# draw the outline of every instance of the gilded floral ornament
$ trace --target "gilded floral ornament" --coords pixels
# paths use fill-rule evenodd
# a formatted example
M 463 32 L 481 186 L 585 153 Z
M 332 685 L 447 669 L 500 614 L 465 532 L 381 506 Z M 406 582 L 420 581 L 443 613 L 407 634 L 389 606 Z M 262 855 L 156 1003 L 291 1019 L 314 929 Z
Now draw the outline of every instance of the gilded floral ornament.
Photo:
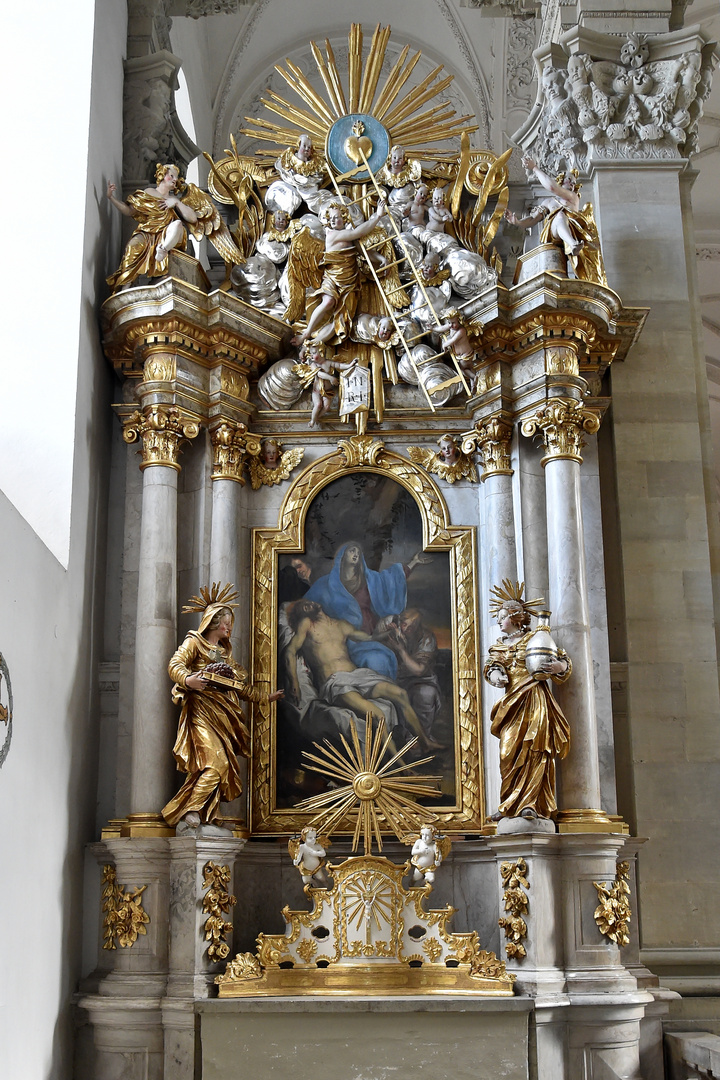
M 587 444 L 583 434 L 595 434 L 599 429 L 600 421 L 596 414 L 583 406 L 581 402 L 572 399 L 558 398 L 541 407 L 535 415 L 522 423 L 521 432 L 529 438 L 540 432 L 545 441 L 546 456 L 541 460 L 543 465 L 554 459 L 568 459 L 582 463 L 581 449 Z
M 102 909 L 105 913 L 103 924 L 104 930 L 104 940 L 103 949 L 113 950 L 117 948 L 116 941 L 124 948 L 133 946 L 139 935 L 146 935 L 146 926 L 150 921 L 149 915 L 142 909 L 142 894 L 148 886 L 144 885 L 129 892 L 125 892 L 125 887 L 117 884 L 115 867 L 109 863 L 103 867 L 102 888 Z
M 594 917 L 599 931 L 620 947 L 627 945 L 629 941 L 628 927 L 631 917 L 629 875 L 629 864 L 626 860 L 617 863 L 616 878 L 612 884 L 593 882 L 598 894 L 599 904 L 594 913 Z
M 229 962 L 225 972 L 215 977 L 215 981 L 218 985 L 234 980 L 253 980 L 262 978 L 262 968 L 257 958 L 252 953 L 241 953 Z
M 283 451 L 281 444 L 274 439 L 264 439 L 258 453 L 248 457 L 248 468 L 252 490 L 258 490 L 262 485 L 271 486 L 276 485 L 289 478 L 292 471 L 301 463 L 305 451 L 303 447 L 294 447 Z
M 151 405 L 140 411 L 136 410 L 123 421 L 123 438 L 129 444 L 140 440 L 142 460 L 140 467 L 141 471 L 152 465 L 167 466 L 179 471 L 178 457 L 181 444 L 185 441 L 196 437 L 199 432 L 199 423 L 175 406 Z
M 522 942 L 527 935 L 527 925 L 523 917 L 528 912 L 529 902 L 525 889 L 530 889 L 527 877 L 527 866 L 524 859 L 520 858 L 515 863 L 505 862 L 501 863 L 500 871 L 504 889 L 504 908 L 507 914 L 499 919 L 499 927 L 505 930 L 506 943 L 505 947 L 508 958 L 519 960 L 526 956 L 526 950 Z
M 204 938 L 211 943 L 208 947 L 208 958 L 213 962 L 225 960 L 229 955 L 230 947 L 225 940 L 226 935 L 232 933 L 233 925 L 231 921 L 226 921 L 224 917 L 236 903 L 236 897 L 227 891 L 230 880 L 230 866 L 208 861 L 203 868 L 203 889 L 207 890 L 202 900 L 202 912 L 208 915 L 204 927 Z

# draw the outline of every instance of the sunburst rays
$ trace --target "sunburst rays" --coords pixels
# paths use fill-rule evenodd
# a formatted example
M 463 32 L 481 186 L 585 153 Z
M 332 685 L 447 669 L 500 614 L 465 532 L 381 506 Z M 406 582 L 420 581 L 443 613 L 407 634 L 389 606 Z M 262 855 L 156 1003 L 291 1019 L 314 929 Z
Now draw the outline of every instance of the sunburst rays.
M 382 763 L 392 741 L 382 720 L 373 734 L 372 717 L 366 716 L 365 747 L 361 747 L 356 725 L 351 720 L 352 747 L 341 733 L 345 755 L 326 739 L 322 745 L 313 742 L 320 756 L 303 751 L 308 769 L 331 778 L 338 786 L 329 791 L 302 801 L 295 808 L 315 813 L 312 824 L 321 823 L 322 832 L 331 833 L 344 818 L 354 821 L 353 851 L 357 850 L 362 833 L 365 856 L 371 853 L 373 836 L 382 851 L 381 830 L 385 822 L 399 839 L 411 832 L 416 831 L 422 823 L 435 816 L 410 796 L 439 796 L 440 792 L 429 784 L 442 780 L 439 776 L 408 776 L 410 769 L 432 761 L 431 756 L 410 764 L 401 761 L 403 755 L 417 744 L 418 738 L 413 739 Z
M 323 145 L 332 125 L 341 117 L 356 113 L 370 114 L 387 129 L 391 145 L 400 142 L 408 153 L 425 160 L 436 156 L 427 144 L 446 142 L 461 133 L 479 130 L 472 115 L 457 116 L 451 102 L 438 100 L 428 109 L 423 108 L 442 94 L 454 79 L 452 75 L 442 76 L 443 68 L 440 64 L 418 83 L 407 86 L 411 76 L 422 55 L 419 51 L 410 56 L 410 46 L 405 46 L 381 86 L 380 79 L 392 28 L 376 26 L 363 66 L 363 33 L 360 24 L 353 24 L 350 29 L 348 43 L 347 93 L 344 87 L 332 47 L 326 38 L 324 55 L 316 43 L 311 41 L 312 54 L 325 92 L 324 96 L 318 92 L 296 64 L 288 59 L 274 67 L 303 104 L 295 104 L 273 91 L 268 90 L 261 103 L 282 122 L 246 117 L 250 127 L 242 129 L 242 134 L 260 141 L 274 144 L 273 148 L 255 151 L 260 163 L 270 165 L 287 146 L 296 143 L 300 135 L 306 132 Z

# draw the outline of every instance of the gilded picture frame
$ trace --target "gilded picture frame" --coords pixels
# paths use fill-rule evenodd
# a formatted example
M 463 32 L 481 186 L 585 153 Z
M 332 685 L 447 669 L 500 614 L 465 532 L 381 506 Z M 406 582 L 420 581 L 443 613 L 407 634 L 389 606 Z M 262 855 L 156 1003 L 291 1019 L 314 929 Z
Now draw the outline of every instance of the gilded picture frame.
M 282 588 L 280 569 L 288 566 L 291 557 L 305 554 L 306 522 L 316 506 L 315 501 L 333 482 L 348 478 L 360 489 L 371 475 L 392 481 L 411 496 L 403 500 L 416 508 L 421 529 L 423 562 L 435 562 L 435 574 L 447 579 L 450 599 L 443 609 L 448 611 L 448 650 L 453 660 L 445 684 L 452 689 L 448 713 L 452 730 L 441 751 L 435 752 L 448 774 L 441 798 L 426 802 L 441 827 L 448 832 L 479 832 L 485 819 L 477 636 L 476 527 L 450 525 L 448 509 L 436 483 L 422 468 L 367 435 L 340 441 L 337 451 L 310 464 L 290 486 L 281 508 L 277 528 L 253 528 L 252 546 L 254 575 L 252 603 L 251 669 L 254 684 L 279 685 L 278 650 L 283 627 L 277 599 Z M 252 753 L 250 768 L 250 827 L 253 835 L 290 834 L 305 826 L 312 816 L 289 805 L 285 781 L 279 775 L 278 756 L 287 746 L 283 735 L 286 712 L 283 702 L 253 706 Z M 437 771 L 437 761 L 423 767 L 425 772 Z

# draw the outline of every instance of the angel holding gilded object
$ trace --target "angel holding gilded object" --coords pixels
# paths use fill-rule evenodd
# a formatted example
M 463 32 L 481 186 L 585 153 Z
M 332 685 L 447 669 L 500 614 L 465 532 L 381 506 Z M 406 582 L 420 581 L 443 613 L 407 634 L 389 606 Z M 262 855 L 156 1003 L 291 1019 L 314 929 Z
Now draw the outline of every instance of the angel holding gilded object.
M 155 170 L 156 185 L 133 192 L 125 203 L 115 197 L 115 184 L 107 183 L 107 198 L 123 215 L 136 219 L 136 227 L 125 249 L 120 266 L 107 280 L 113 291 L 130 284 L 139 276 L 159 277 L 168 274 L 168 253 L 174 249 L 184 250 L 186 245 L 186 224 L 197 241 L 207 236 L 227 264 L 243 264 L 244 257 L 209 196 L 194 185 L 185 183 L 176 165 L 158 163 Z M 181 198 L 174 191 L 184 192 Z
M 544 600 L 523 600 L 524 585 L 504 580 L 501 587 L 492 588 L 491 610 L 496 616 L 502 634 L 490 648 L 483 676 L 492 685 L 505 691 L 503 696 L 493 707 L 491 715 L 491 733 L 500 739 L 501 801 L 493 821 L 504 817 L 549 818 L 557 808 L 555 796 L 555 758 L 564 758 L 569 751 L 570 735 L 568 722 L 552 694 L 548 682 L 564 683 L 570 677 L 572 666 L 566 653 L 554 645 L 547 626 L 540 626 L 534 633 L 530 628 L 531 615 L 547 614 L 536 610 Z M 544 640 L 534 642 L 542 634 Z
M 324 272 L 321 283 L 315 294 L 320 300 L 310 316 L 306 329 L 291 340 L 294 345 L 302 345 L 315 334 L 325 341 L 334 335 L 340 342 L 348 336 L 357 305 L 361 285 L 356 241 L 371 233 L 385 212 L 387 204 L 381 199 L 376 210 L 369 219 L 354 227 L 350 227 L 350 217 L 348 209 L 342 202 L 334 201 L 329 204 L 325 212 L 325 252 L 322 262 Z
M 505 216 L 509 223 L 521 228 L 528 229 L 544 219 L 539 243 L 555 243 L 561 245 L 579 279 L 592 281 L 605 287 L 607 283 L 597 230 L 590 203 L 580 210 L 580 189 L 577 170 L 562 172 L 554 179 L 538 167 L 534 159 L 526 155 L 522 160 L 523 165 L 553 197 L 554 206 L 541 206 L 525 218 L 518 219 L 514 212 L 506 211 Z
M 331 845 L 327 836 L 318 837 L 316 828 L 307 825 L 301 832 L 299 839 L 295 836 L 288 841 L 288 850 L 293 860 L 293 864 L 301 873 L 303 884 L 324 888 L 328 888 L 328 881 L 325 869 L 326 857 L 326 847 Z
M 177 736 L 173 752 L 177 766 L 186 774 L 186 780 L 180 790 L 161 811 L 165 820 L 172 827 L 183 821 L 188 829 L 195 829 L 203 824 L 210 824 L 218 818 L 220 802 L 235 800 L 242 792 L 238 756 L 250 757 L 250 735 L 242 713 L 241 700 L 265 704 L 283 697 L 283 690 L 267 694 L 249 683 L 247 672 L 233 660 L 230 638 L 234 620 L 233 610 L 237 594 L 229 584 L 222 588 L 216 583 L 209 589 L 205 587 L 183 608 L 184 612 L 197 611 L 202 613 L 198 631 L 190 631 L 169 662 L 168 671 L 175 684 L 172 691 L 173 701 L 182 705 Z
M 138 224 L 125 249 L 120 268 L 106 280 L 114 291 L 129 284 L 142 274 L 152 277 L 163 276 L 168 272 L 168 252 L 177 247 L 183 250 L 187 241 L 183 222 L 194 224 L 198 221 L 195 211 L 173 193 L 184 188 L 184 182 L 176 165 L 158 163 L 155 173 L 156 185 L 133 192 L 125 203 L 115 196 L 116 184 L 107 184 L 107 198 L 125 216 L 134 218 Z

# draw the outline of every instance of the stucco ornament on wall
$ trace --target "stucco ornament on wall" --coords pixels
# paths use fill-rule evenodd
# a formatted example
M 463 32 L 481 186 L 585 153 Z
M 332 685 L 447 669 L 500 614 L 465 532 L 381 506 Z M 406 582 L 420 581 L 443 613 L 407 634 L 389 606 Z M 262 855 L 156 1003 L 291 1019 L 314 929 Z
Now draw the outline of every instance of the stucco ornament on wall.
M 535 53 L 538 70 L 539 97 L 530 119 L 515 137 L 551 172 L 568 164 L 586 172 L 591 159 L 663 160 L 689 156 L 697 151 L 697 128 L 710 88 L 715 59 L 712 45 L 707 45 L 700 36 L 690 37 L 685 31 L 659 36 L 632 34 L 611 44 L 579 29 L 563 37 L 564 62 L 547 47 Z
M 9 672 L 7 664 L 2 654 L 0 652 L 0 726 L 0 732 L 3 740 L 0 749 L 0 768 L 4 762 L 9 752 L 12 734 L 13 699 Z

